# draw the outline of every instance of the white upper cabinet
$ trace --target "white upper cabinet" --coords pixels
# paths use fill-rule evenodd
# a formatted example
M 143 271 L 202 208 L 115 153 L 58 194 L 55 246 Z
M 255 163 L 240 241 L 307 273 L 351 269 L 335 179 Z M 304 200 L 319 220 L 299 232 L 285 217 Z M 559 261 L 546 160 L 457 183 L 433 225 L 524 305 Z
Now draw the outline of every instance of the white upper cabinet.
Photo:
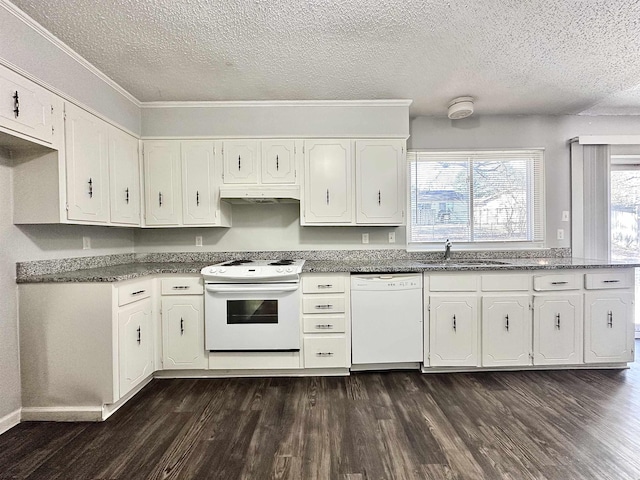
M 54 102 L 56 96 L 33 82 L 4 67 L 0 66 L 0 127 L 49 143 L 54 142 L 53 119 Z
M 356 222 L 360 224 L 379 224 L 400 225 L 404 223 L 405 195 L 405 166 L 404 141 L 384 140 L 357 140 L 356 145 Z
M 305 179 L 305 188 L 302 224 L 341 224 L 353 222 L 353 201 L 351 140 L 318 140 L 316 141 L 305 141 L 304 153 Z
M 72 104 L 65 103 L 65 137 L 67 188 L 68 218 L 72 220 L 100 223 L 108 223 L 109 217 L 108 192 L 109 188 L 108 149 L 108 124 L 95 116 Z
M 214 143 L 210 141 L 186 141 L 181 143 L 182 167 L 183 220 L 184 225 L 215 224 L 218 214 L 217 204 L 219 204 L 218 191 L 216 187 Z
M 109 177 L 110 191 L 110 221 L 115 224 L 134 225 L 140 225 L 140 189 L 139 166 L 139 144 L 138 139 L 114 127 L 110 127 L 108 135 Z
M 292 140 L 266 140 L 261 142 L 261 183 L 266 184 L 295 184 L 297 175 L 296 168 L 296 161 L 295 142 Z
M 223 142 L 223 163 L 224 173 L 223 182 L 229 184 L 256 184 L 258 181 L 258 157 L 259 153 L 258 146 L 258 142 L 254 140 L 231 140 Z
M 180 189 L 181 183 L 180 178 L 181 162 L 180 143 L 169 141 L 149 141 L 144 144 L 145 207 L 145 224 L 150 225 L 179 225 L 181 218 L 181 200 Z

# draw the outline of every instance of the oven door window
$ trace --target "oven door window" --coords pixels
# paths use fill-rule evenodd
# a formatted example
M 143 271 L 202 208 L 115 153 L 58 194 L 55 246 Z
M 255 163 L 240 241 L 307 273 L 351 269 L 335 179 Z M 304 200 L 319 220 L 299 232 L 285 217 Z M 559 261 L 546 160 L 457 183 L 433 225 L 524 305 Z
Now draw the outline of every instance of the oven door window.
M 278 300 L 227 300 L 227 324 L 278 324 Z

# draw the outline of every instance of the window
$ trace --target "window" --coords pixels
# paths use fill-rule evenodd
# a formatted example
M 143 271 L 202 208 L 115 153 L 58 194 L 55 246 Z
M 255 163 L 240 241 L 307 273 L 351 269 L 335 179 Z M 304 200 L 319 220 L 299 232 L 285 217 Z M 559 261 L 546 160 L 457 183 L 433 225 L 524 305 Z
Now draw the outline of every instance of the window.
M 640 223 L 640 156 L 626 155 L 611 155 L 610 216 L 611 228 L 610 247 L 610 255 L 613 260 L 636 259 L 640 247 L 640 233 L 639 229 Z
M 410 216 L 408 242 L 412 248 L 419 248 L 431 242 L 442 243 L 447 239 L 458 242 L 478 244 L 499 242 L 522 243 L 531 246 L 544 240 L 543 201 L 543 150 L 513 150 L 509 151 L 455 151 L 451 152 L 411 151 L 407 153 L 410 167 Z

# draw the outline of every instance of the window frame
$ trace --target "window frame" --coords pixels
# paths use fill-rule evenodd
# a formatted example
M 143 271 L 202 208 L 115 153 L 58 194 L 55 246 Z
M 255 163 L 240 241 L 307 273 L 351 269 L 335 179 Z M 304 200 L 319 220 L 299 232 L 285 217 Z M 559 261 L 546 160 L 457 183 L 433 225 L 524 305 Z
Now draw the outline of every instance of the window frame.
M 454 241 L 456 250 L 521 250 L 544 249 L 546 241 L 545 168 L 545 148 L 533 148 L 456 150 L 448 149 L 407 149 L 407 213 L 407 251 L 438 251 L 442 249 L 446 238 L 441 241 L 422 242 L 412 241 L 412 230 L 414 215 L 411 196 L 413 183 L 412 164 L 420 161 L 417 157 L 421 154 L 426 157 L 437 157 L 441 160 L 448 157 L 452 160 L 458 160 L 463 156 L 469 157 L 468 164 L 471 171 L 472 160 L 481 161 L 490 161 L 511 155 L 519 157 L 529 154 L 535 155 L 534 162 L 534 172 L 531 182 L 533 191 L 528 193 L 534 201 L 534 207 L 526 213 L 531 219 L 531 227 L 533 231 L 533 240 L 522 240 L 506 241 L 502 240 L 488 241 L 476 241 L 466 242 Z M 470 211 L 469 217 L 473 224 L 473 201 L 470 197 L 469 203 Z M 473 187 L 468 192 L 473 196 Z M 495 154 L 498 158 L 490 158 Z M 538 220 L 536 225 L 536 209 Z

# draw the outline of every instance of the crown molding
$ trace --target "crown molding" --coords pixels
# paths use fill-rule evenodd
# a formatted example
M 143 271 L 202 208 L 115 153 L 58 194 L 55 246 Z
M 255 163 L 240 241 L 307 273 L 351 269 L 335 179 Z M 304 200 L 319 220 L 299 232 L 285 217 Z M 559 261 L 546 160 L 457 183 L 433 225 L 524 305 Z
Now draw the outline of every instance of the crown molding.
M 141 102 L 140 106 L 144 109 L 165 108 L 244 108 L 267 107 L 395 107 L 409 107 L 413 100 L 401 99 L 395 100 L 286 100 L 264 101 L 171 101 Z
M 8 0 L 0 0 L 0 6 L 17 18 L 58 48 L 91 73 L 104 82 L 136 106 L 141 108 L 141 102 L 130 93 L 96 67 L 65 43 L 50 32 L 44 27 Z

